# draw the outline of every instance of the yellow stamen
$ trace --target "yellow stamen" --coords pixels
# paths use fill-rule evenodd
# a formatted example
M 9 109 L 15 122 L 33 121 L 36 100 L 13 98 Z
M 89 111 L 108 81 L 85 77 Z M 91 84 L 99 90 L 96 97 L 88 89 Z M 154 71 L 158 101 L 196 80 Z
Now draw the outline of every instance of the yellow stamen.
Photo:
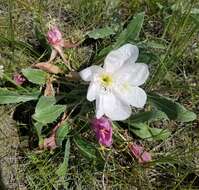
M 111 76 L 107 74 L 103 74 L 102 76 L 101 74 L 100 80 L 101 84 L 105 87 L 106 87 L 110 86 L 113 82 L 113 80 Z

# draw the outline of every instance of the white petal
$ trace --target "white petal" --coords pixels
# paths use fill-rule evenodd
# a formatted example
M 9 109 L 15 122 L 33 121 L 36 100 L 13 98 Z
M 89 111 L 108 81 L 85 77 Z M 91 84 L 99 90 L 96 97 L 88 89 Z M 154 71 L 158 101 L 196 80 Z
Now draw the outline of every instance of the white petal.
M 112 73 L 119 69 L 122 65 L 128 62 L 134 63 L 137 60 L 139 52 L 138 47 L 131 44 L 126 44 L 124 45 L 118 49 L 114 50 L 109 53 L 105 59 L 104 68 L 106 71 Z
M 91 81 L 94 74 L 95 74 L 102 71 L 103 69 L 99 66 L 94 65 L 92 66 L 91 66 L 79 72 L 80 77 L 85 81 Z
M 139 86 L 143 84 L 147 79 L 149 75 L 149 73 L 148 66 L 146 64 L 142 63 L 136 63 L 134 64 L 130 63 L 126 63 L 119 71 L 114 74 L 116 78 L 117 81 L 127 81 L 134 86 Z
M 91 101 L 95 100 L 97 96 L 99 93 L 100 87 L 99 83 L 95 82 L 91 82 L 88 89 L 87 94 L 87 98 L 90 102 Z
M 138 87 L 134 87 L 129 85 L 126 89 L 124 88 L 117 92 L 121 99 L 126 103 L 134 107 L 139 108 L 143 108 L 146 102 L 147 98 L 147 96 L 144 90 Z
M 104 114 L 103 104 L 104 96 L 103 94 L 99 94 L 96 98 L 96 117 L 97 119 L 101 118 Z
M 107 94 L 103 96 L 103 108 L 104 114 L 112 120 L 117 120 L 115 121 L 123 120 L 127 119 L 131 114 L 131 107 L 128 105 L 124 103 L 118 98 L 114 94 L 110 93 L 107 93 Z

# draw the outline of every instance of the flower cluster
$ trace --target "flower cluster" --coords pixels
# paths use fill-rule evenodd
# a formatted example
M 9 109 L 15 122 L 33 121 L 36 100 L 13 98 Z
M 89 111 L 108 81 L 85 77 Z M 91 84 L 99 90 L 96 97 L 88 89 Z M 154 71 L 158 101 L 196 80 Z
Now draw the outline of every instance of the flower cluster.
M 143 63 L 137 63 L 139 52 L 138 47 L 129 43 L 127 43 L 117 49 L 111 51 L 106 57 L 103 65 L 93 65 L 79 72 L 79 75 L 82 80 L 89 83 L 87 94 L 87 100 L 91 102 L 95 101 L 96 106 L 95 115 L 91 122 L 91 125 L 98 142 L 101 146 L 110 148 L 113 143 L 113 130 L 112 126 L 114 121 L 122 121 L 128 119 L 132 113 L 132 107 L 137 108 L 143 108 L 146 103 L 147 97 L 146 93 L 140 86 L 144 84 L 149 75 L 149 70 L 147 65 Z M 46 37 L 49 44 L 52 48 L 50 59 L 47 61 L 34 64 L 33 66 L 53 74 L 63 73 L 57 66 L 51 63 L 59 54 L 63 61 L 70 71 L 73 71 L 64 55 L 63 48 L 69 48 L 76 47 L 78 44 L 67 43 L 64 39 L 62 33 L 57 26 L 53 24 L 49 28 Z M 144 151 L 142 147 L 136 144 L 132 144 L 130 147 L 131 152 L 138 160 L 141 163 L 147 162 L 151 160 L 151 156 L 148 152 Z M 56 143 L 56 132 L 61 123 L 58 123 L 53 129 L 51 135 L 47 138 L 44 139 L 43 148 L 51 149 L 52 150 L 58 147 Z M 44 96 L 54 96 L 54 91 L 52 83 L 52 79 L 48 79 L 44 88 Z M 17 85 L 22 85 L 26 79 L 21 74 L 15 73 L 13 79 Z M 3 74 L 3 67 L 0 65 L 0 78 Z
M 102 67 L 97 65 L 91 66 L 87 68 L 80 72 L 80 75 L 83 80 L 87 82 L 90 82 L 87 94 L 87 98 L 90 102 L 96 100 L 96 118 L 92 122 L 92 127 L 96 135 L 98 141 L 102 146 L 110 147 L 112 143 L 112 127 L 111 120 L 114 121 L 124 120 L 131 116 L 132 111 L 131 107 L 141 108 L 145 105 L 147 97 L 145 92 L 142 88 L 138 87 L 143 84 L 147 79 L 149 75 L 149 71 L 147 65 L 143 63 L 135 63 L 138 57 L 139 52 L 138 48 L 134 45 L 130 44 L 126 44 L 118 49 L 112 51 L 108 54 Z M 132 145 L 131 150 L 137 159 L 138 157 L 140 163 L 151 159 L 149 154 L 146 152 L 142 154 L 142 149 L 137 145 Z

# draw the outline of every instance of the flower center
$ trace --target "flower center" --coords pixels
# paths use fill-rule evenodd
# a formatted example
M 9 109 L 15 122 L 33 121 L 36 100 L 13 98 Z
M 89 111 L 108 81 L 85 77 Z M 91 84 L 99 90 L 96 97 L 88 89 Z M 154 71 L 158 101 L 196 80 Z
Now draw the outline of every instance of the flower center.
M 106 87 L 110 86 L 113 82 L 113 80 L 111 76 L 107 74 L 102 74 L 100 77 L 100 81 L 102 85 L 102 86 Z

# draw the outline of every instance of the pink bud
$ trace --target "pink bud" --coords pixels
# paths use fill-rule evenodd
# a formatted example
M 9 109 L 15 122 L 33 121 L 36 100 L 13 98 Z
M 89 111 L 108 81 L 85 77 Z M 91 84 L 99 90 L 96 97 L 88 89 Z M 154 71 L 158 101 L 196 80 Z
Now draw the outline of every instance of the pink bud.
M 108 118 L 104 117 L 99 118 L 101 119 L 94 118 L 96 119 L 93 119 L 91 123 L 97 139 L 100 144 L 106 147 L 110 147 L 112 144 L 112 126 L 111 122 Z
M 58 27 L 56 26 L 54 26 L 50 29 L 49 30 L 47 34 L 48 41 L 50 45 L 62 46 L 63 43 L 62 34 Z
M 151 161 L 152 160 L 151 155 L 149 152 L 143 150 L 145 149 L 141 146 L 136 144 L 130 144 L 129 147 L 133 155 L 137 158 L 139 163 L 146 163 Z
M 21 85 L 27 80 L 20 74 L 17 73 L 13 75 L 13 79 L 17 85 Z

